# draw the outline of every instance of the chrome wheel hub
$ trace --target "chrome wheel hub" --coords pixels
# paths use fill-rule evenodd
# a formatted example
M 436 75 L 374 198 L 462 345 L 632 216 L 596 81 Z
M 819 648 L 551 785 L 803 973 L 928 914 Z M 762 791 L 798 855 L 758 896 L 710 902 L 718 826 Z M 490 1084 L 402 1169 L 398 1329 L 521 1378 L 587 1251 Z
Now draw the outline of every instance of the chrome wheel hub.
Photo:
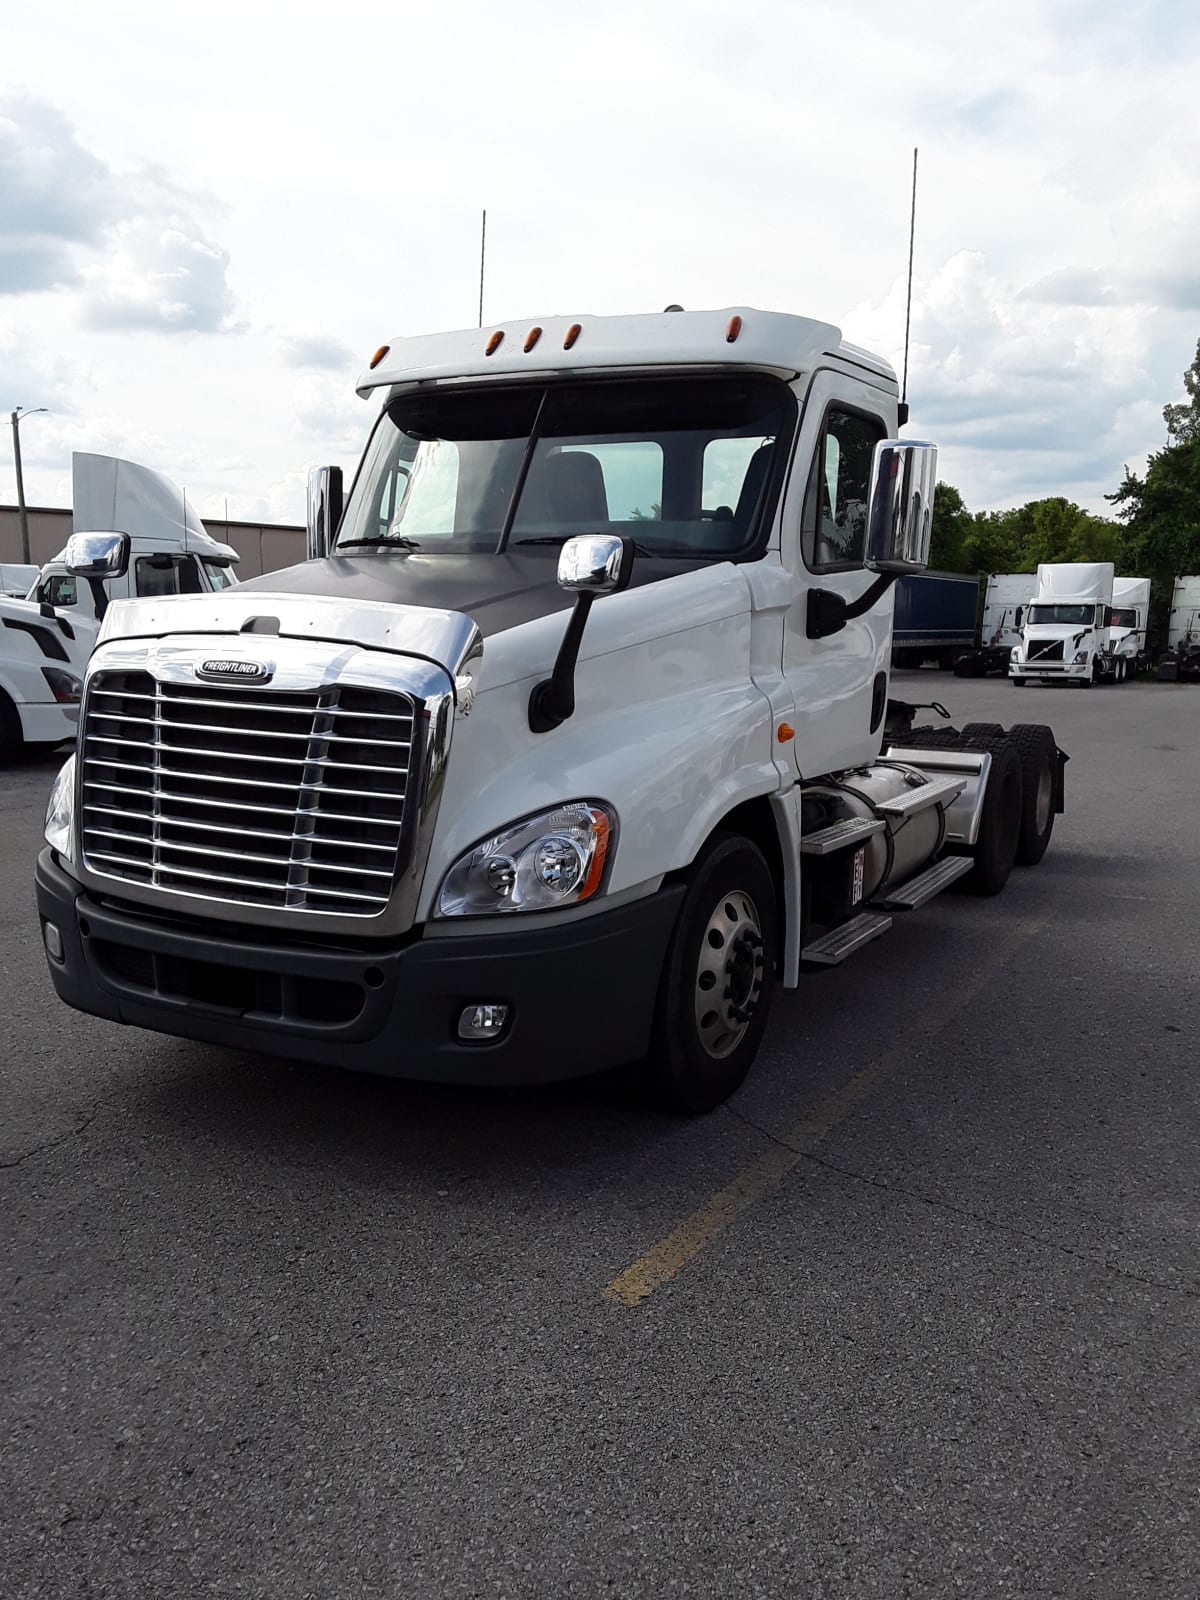
M 738 1047 L 761 1000 L 764 983 L 764 943 L 759 915 L 752 899 L 741 891 L 724 895 L 712 912 L 702 938 L 694 991 L 695 1017 L 698 1037 L 707 1054 L 717 1060 L 727 1057 Z

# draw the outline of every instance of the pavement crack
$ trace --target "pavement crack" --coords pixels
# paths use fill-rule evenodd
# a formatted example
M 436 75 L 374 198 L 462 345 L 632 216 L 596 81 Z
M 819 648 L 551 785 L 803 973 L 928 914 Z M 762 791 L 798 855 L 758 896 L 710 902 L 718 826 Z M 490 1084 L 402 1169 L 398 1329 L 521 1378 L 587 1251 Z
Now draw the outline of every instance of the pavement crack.
M 98 1115 L 103 1102 L 98 1100 L 81 1122 L 52 1139 L 43 1142 L 30 1148 L 13 1158 L 0 1161 L 0 1170 L 14 1169 L 37 1156 L 48 1152 L 82 1135 Z
M 969 1208 L 844 1166 L 804 1149 L 772 1132 L 741 1111 L 727 1105 L 728 1113 L 771 1143 L 796 1155 L 800 1160 L 812 1163 L 855 1182 L 915 1201 L 930 1208 L 963 1218 L 983 1227 L 1022 1239 L 1032 1244 L 1055 1251 L 1090 1266 L 1101 1264 L 1113 1275 L 1129 1282 L 1188 1299 L 1200 1299 L 1200 1287 L 1175 1284 L 1137 1274 L 1117 1265 L 1108 1256 L 1100 1257 Z

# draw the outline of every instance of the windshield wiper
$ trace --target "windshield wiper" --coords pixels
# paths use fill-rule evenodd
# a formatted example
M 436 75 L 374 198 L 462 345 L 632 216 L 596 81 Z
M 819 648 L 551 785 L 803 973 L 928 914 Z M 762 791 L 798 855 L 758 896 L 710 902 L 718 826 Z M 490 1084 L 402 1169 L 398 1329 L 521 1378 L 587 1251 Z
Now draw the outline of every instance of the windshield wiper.
M 335 552 L 341 550 L 366 547 L 383 548 L 396 548 L 404 550 L 415 550 L 420 548 L 419 542 L 407 537 L 379 535 L 341 541 L 335 546 Z

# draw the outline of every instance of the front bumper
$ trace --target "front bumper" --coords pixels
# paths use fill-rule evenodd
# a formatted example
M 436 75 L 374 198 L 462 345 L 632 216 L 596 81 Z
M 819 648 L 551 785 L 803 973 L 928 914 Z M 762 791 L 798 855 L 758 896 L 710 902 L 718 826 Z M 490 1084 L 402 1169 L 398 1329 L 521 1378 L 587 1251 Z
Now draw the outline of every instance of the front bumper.
M 403 1078 L 476 1084 L 529 1084 L 577 1077 L 639 1059 L 648 1049 L 662 963 L 685 887 L 676 883 L 647 897 L 571 923 L 451 937 L 409 936 L 404 942 L 350 947 L 288 940 L 266 930 L 252 939 L 244 927 L 156 916 L 144 909 L 92 896 L 45 849 L 37 861 L 36 890 L 41 924 L 54 923 L 62 938 L 62 960 L 46 957 L 58 997 L 79 1010 L 111 1020 L 218 1045 Z M 479 1003 L 507 1003 L 511 1009 L 507 1031 L 495 1041 L 466 1044 L 455 1035 L 461 1010 Z
M 1091 662 L 1077 664 L 1058 661 L 1045 661 L 1035 658 L 1027 661 L 1010 661 L 1009 675 L 1013 677 L 1028 677 L 1043 678 L 1047 680 L 1087 678 L 1092 674 Z

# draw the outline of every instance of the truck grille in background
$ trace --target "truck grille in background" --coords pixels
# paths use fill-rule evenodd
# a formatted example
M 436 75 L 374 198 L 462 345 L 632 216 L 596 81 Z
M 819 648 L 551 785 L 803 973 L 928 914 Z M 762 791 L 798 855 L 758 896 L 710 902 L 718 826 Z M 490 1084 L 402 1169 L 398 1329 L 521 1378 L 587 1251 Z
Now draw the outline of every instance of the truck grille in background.
M 1035 642 L 1031 643 L 1027 660 L 1063 661 L 1064 657 L 1063 641 Z
M 405 799 L 414 749 L 414 704 L 406 695 L 348 685 L 308 691 L 274 691 L 245 686 L 160 682 L 147 672 L 100 671 L 90 681 L 81 738 L 84 859 L 93 871 L 129 882 L 266 907 L 374 916 L 386 907 L 399 862 Z

